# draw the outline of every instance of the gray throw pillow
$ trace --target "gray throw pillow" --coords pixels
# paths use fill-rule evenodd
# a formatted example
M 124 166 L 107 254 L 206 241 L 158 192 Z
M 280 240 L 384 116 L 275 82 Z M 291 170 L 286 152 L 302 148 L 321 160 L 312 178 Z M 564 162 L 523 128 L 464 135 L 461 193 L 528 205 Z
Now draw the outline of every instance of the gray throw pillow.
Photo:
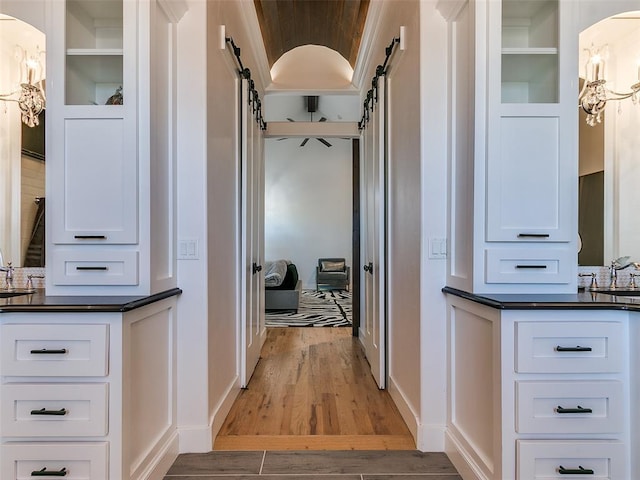
M 321 261 L 321 271 L 326 272 L 341 272 L 345 270 L 345 262 L 343 261 Z

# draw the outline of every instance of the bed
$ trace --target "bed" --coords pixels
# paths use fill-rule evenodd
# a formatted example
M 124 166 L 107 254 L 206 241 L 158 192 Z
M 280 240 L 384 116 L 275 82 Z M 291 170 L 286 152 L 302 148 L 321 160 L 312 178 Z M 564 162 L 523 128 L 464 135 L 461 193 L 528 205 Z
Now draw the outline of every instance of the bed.
M 269 311 L 278 310 L 292 310 L 297 312 L 299 304 L 302 283 L 299 278 L 296 265 L 287 260 L 265 261 L 265 310 Z

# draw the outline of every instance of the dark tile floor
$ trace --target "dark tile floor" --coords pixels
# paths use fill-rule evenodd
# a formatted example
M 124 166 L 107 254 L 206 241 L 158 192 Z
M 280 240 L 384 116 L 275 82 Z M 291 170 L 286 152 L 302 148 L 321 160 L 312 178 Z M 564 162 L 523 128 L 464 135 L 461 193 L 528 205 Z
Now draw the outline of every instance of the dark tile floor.
M 165 480 L 202 480 L 213 479 L 238 480 L 257 479 L 265 476 L 270 480 L 290 480 L 298 478 L 305 480 L 462 480 L 444 453 L 424 453 L 416 451 L 260 451 L 244 452 L 215 451 L 203 454 L 181 454 L 166 475 Z

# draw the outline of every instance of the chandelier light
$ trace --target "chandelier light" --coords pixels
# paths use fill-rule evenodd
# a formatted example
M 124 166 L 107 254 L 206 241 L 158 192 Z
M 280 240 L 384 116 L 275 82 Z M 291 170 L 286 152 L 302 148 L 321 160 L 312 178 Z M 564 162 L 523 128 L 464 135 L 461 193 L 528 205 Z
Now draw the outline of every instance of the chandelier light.
M 40 60 L 44 55 L 44 51 L 37 51 L 35 55 L 29 55 L 25 49 L 16 45 L 16 58 L 19 63 L 21 79 L 17 90 L 7 94 L 0 94 L 0 100 L 7 101 L 17 102 L 21 113 L 21 119 L 23 123 L 30 127 L 34 127 L 39 125 L 39 116 L 46 106 L 46 100 L 43 87 L 44 75 L 44 69 Z
M 579 95 L 579 106 L 587 114 L 586 121 L 589 126 L 594 126 L 602 121 L 602 114 L 608 101 L 631 98 L 633 104 L 637 104 L 640 96 L 640 65 L 638 68 L 637 82 L 630 86 L 630 91 L 622 93 L 611 90 L 607 86 L 607 81 L 605 77 L 605 62 L 608 56 L 607 46 L 596 48 L 592 47 L 591 49 L 585 49 L 588 54 L 588 59 L 585 65 L 584 80 L 583 88 Z

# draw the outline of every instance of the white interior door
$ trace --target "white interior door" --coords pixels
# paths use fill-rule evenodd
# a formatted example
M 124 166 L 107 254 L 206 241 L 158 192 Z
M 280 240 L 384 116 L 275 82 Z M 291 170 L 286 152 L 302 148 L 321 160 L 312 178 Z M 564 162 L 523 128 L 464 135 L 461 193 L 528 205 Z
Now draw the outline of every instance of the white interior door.
M 240 269 L 241 273 L 240 312 L 241 335 L 240 372 L 241 387 L 246 387 L 257 364 L 266 334 L 264 315 L 262 260 L 263 252 L 262 238 L 263 234 L 263 186 L 264 182 L 263 151 L 263 139 L 262 132 L 254 119 L 253 108 L 250 102 L 249 86 L 247 80 L 242 80 L 240 92 L 240 154 L 241 202 Z
M 362 144 L 362 199 L 363 223 L 362 227 L 363 237 L 362 260 L 363 270 L 361 280 L 363 298 L 361 302 L 363 315 L 359 335 L 376 382 L 381 389 L 386 388 L 386 329 L 387 321 L 386 298 L 386 126 L 384 76 L 379 79 L 377 102 L 370 115 L 370 120 L 363 132 Z

